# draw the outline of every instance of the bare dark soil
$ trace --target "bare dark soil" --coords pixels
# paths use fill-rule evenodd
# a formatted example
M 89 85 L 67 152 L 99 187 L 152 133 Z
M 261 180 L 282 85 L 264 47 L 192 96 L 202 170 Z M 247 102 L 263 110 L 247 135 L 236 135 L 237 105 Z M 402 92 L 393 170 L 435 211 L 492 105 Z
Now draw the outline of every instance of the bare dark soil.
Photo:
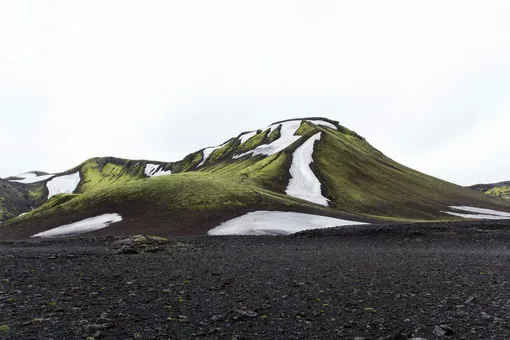
M 510 222 L 453 224 L 372 226 L 315 231 L 287 237 L 236 237 L 179 239 L 164 245 L 150 244 L 146 247 L 122 246 L 116 238 L 71 239 L 54 241 L 0 242 L 0 339 L 353 339 L 510 339 Z

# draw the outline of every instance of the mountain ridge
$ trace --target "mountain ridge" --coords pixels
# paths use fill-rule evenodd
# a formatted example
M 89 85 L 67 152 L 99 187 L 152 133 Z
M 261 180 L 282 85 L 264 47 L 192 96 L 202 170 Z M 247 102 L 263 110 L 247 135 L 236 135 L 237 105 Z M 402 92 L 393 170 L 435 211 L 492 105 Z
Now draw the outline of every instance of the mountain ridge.
M 19 190 L 30 192 L 26 208 L 11 212 L 9 217 L 0 216 L 5 222 L 0 229 L 0 236 L 21 237 L 49 228 L 102 213 L 124 212 L 127 217 L 123 221 L 100 232 L 105 233 L 117 231 L 123 234 L 150 228 L 149 222 L 158 223 L 154 234 L 163 235 L 185 234 L 193 228 L 199 236 L 215 223 L 220 223 L 246 212 L 258 210 L 303 211 L 364 222 L 381 221 L 403 221 L 448 220 L 458 218 L 448 213 L 452 206 L 469 206 L 510 212 L 510 203 L 427 175 L 399 164 L 383 154 L 355 132 L 330 119 L 318 117 L 292 119 L 276 122 L 264 128 L 245 132 L 226 140 L 223 144 L 198 150 L 175 162 L 132 160 L 113 157 L 98 157 L 89 159 L 77 166 L 37 182 L 22 184 Z M 325 198 L 327 205 L 321 206 L 298 197 L 308 197 L 307 189 Z M 299 190 L 305 190 L 304 194 L 287 195 L 291 179 Z M 205 208 L 201 218 L 194 218 L 192 212 L 199 209 L 201 203 Z M 296 152 L 307 144 L 305 153 L 299 163 Z M 139 210 L 148 223 L 142 221 L 125 206 L 134 211 Z M 155 214 L 166 216 L 167 220 L 156 219 Z M 181 197 L 186 203 L 176 201 L 174 197 Z M 15 213 L 27 213 L 14 219 Z M 203 205 L 203 200 L 217 203 Z M 291 174 L 292 166 L 300 170 Z M 170 191 L 174 196 L 167 196 Z

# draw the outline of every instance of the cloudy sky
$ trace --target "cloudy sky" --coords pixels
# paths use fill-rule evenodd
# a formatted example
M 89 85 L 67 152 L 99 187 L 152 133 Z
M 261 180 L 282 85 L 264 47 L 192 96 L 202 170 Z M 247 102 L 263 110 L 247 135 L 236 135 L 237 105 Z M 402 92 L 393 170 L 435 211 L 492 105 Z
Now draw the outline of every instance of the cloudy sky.
M 424 172 L 462 185 L 510 180 L 510 1 L 439 1 L 239 0 L 180 1 L 76 0 L 0 0 L 0 178 L 29 170 L 64 171 L 95 155 L 174 161 L 203 147 L 218 144 L 242 131 L 257 129 L 286 118 L 313 116 L 329 117 L 356 131 L 391 158 Z

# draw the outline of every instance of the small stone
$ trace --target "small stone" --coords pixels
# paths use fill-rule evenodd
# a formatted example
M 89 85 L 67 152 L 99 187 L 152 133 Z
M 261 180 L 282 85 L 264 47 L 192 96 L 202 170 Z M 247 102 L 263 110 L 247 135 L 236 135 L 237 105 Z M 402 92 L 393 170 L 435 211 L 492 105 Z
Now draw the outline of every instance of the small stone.
M 475 300 L 474 296 L 470 296 L 465 302 L 465 304 L 469 304 L 473 303 L 474 299 Z
M 488 314 L 486 312 L 482 312 L 481 314 L 483 319 L 485 320 L 489 320 L 493 318 Z
M 439 337 L 446 336 L 451 336 L 455 334 L 455 333 L 453 330 L 453 329 L 446 325 L 441 325 L 439 326 L 435 326 L 434 331 L 433 329 L 433 334 Z
M 437 326 L 435 326 L 433 332 L 434 335 L 438 337 L 441 337 L 445 335 L 446 333 L 441 327 Z
M 124 246 L 122 247 L 116 251 L 115 250 L 115 254 L 127 255 L 132 254 L 137 254 L 139 253 L 135 248 L 127 246 Z
M 233 310 L 240 316 L 245 317 L 250 317 L 252 318 L 257 316 L 258 314 L 254 311 L 252 310 L 238 309 Z
M 223 319 L 223 315 L 219 314 L 212 316 L 211 319 L 213 322 L 217 322 L 222 320 Z

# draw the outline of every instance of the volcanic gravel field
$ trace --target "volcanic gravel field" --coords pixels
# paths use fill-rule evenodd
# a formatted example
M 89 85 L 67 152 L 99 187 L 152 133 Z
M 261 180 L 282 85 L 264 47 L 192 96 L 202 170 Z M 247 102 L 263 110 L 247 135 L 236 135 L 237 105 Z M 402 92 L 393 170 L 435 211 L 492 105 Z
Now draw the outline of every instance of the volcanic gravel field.
M 510 339 L 510 221 L 478 222 L 347 227 L 305 232 L 291 236 L 267 237 L 209 237 L 173 240 L 165 244 L 151 238 L 107 238 L 11 241 L 0 242 L 0 339 L 353 339 Z

